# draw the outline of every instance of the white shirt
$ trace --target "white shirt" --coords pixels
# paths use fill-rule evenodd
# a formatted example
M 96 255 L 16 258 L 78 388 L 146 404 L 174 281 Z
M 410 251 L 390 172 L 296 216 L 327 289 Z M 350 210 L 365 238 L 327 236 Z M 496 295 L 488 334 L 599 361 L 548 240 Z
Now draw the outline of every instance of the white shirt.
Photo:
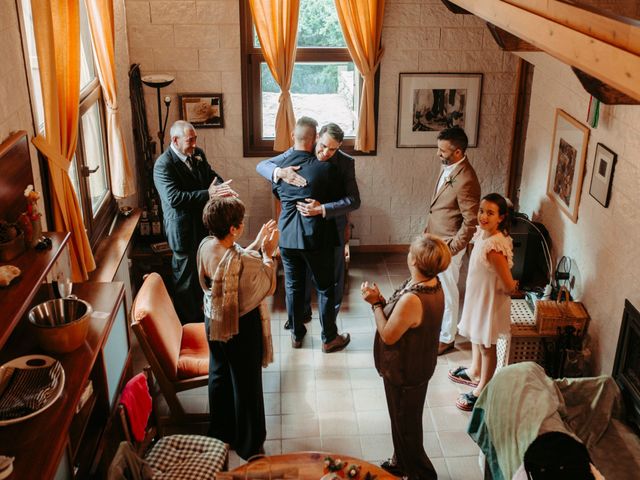
M 188 156 L 187 156 L 182 153 L 175 147 L 173 143 L 171 143 L 170 146 L 173 151 L 178 157 L 181 161 L 185 163 L 187 167 L 191 170 L 189 163 L 187 163 L 187 160 Z
M 444 184 L 446 180 L 451 178 L 458 167 L 467 159 L 465 155 L 461 160 L 453 164 L 449 165 L 444 165 L 437 185 L 436 192 L 438 192 Z

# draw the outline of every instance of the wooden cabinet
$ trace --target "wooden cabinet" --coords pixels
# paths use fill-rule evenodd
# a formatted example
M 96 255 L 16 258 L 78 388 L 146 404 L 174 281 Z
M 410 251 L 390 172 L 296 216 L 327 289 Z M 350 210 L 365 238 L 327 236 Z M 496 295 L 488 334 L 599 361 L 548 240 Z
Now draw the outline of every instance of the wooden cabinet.
M 60 249 L 64 244 L 57 233 L 53 235 L 56 241 L 47 261 L 32 249 L 16 259 L 24 273 L 21 283 L 0 293 L 0 304 L 5 313 L 10 308 L 9 317 L 2 316 L 2 335 L 3 343 L 0 347 L 0 365 L 19 356 L 40 353 L 48 355 L 60 361 L 65 372 L 65 383 L 62 395 L 48 409 L 25 421 L 0 428 L 0 454 L 15 457 L 13 479 L 88 478 L 94 473 L 105 445 L 105 432 L 111 421 L 121 385 L 126 377 L 129 363 L 129 344 L 126 309 L 124 299 L 124 285 L 120 282 L 105 283 L 93 282 L 74 284 L 73 293 L 91 304 L 94 312 L 90 320 L 89 332 L 85 341 L 77 350 L 64 354 L 53 354 L 40 350 L 30 332 L 25 313 L 30 307 L 51 297 L 51 287 L 41 282 L 57 256 L 56 248 Z M 82 395 L 90 381 L 93 391 L 81 408 L 76 411 Z

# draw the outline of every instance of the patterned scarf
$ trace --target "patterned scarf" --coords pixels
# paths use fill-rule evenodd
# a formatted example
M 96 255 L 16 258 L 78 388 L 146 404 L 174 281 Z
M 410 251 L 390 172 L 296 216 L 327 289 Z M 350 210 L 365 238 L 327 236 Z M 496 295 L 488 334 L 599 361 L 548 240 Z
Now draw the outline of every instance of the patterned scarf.
M 212 285 L 210 330 L 209 339 L 213 341 L 220 341 L 225 342 L 239 333 L 238 283 L 242 262 L 241 258 L 243 251 L 235 242 L 226 252 L 218 265 L 213 277 Z M 264 299 L 259 306 L 259 311 L 261 319 L 263 347 L 262 366 L 266 367 L 273 362 L 273 350 L 269 309 Z

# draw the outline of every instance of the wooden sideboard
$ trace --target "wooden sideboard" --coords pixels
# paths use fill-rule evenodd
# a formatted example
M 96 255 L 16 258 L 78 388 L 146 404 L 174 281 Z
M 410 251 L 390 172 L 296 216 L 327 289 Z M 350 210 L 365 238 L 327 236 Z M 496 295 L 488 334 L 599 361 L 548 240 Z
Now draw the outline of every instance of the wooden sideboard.
M 53 249 L 43 251 L 29 250 L 10 262 L 22 270 L 22 277 L 8 287 L 0 290 L 0 365 L 20 356 L 35 354 L 46 354 L 60 361 L 65 372 L 65 382 L 62 395 L 49 407 L 34 417 L 18 423 L 0 427 L 0 455 L 15 457 L 13 479 L 71 479 L 102 475 L 101 453 L 108 448 L 109 432 L 119 391 L 129 372 L 129 340 L 128 319 L 124 298 L 124 286 L 122 282 L 89 282 L 73 284 L 73 294 L 91 304 L 94 312 L 90 320 L 89 331 L 84 343 L 77 349 L 65 354 L 48 353 L 39 348 L 30 330 L 26 316 L 27 310 L 34 305 L 52 298 L 53 292 L 50 284 L 43 282 L 69 238 L 68 233 L 46 233 L 53 239 Z M 93 392 L 76 412 L 82 395 L 90 382 Z

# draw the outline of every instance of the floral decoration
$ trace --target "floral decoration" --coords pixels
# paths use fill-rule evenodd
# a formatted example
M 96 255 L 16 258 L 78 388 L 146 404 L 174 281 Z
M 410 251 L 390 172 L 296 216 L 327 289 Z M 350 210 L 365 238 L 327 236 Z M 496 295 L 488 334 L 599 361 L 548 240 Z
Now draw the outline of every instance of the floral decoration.
M 446 185 L 453 186 L 454 180 L 455 182 L 455 178 L 450 176 L 445 176 L 444 180 L 444 184 Z
M 339 471 L 343 469 L 347 466 L 347 463 L 342 461 L 341 459 L 333 459 L 332 457 L 328 456 L 324 458 L 324 464 L 326 469 L 331 472 L 335 472 Z
M 33 185 L 28 185 L 24 192 L 24 195 L 27 200 L 27 212 L 26 212 L 28 219 L 34 221 L 39 220 L 41 214 L 38 209 L 37 202 L 41 195 L 36 191 L 34 189 Z

